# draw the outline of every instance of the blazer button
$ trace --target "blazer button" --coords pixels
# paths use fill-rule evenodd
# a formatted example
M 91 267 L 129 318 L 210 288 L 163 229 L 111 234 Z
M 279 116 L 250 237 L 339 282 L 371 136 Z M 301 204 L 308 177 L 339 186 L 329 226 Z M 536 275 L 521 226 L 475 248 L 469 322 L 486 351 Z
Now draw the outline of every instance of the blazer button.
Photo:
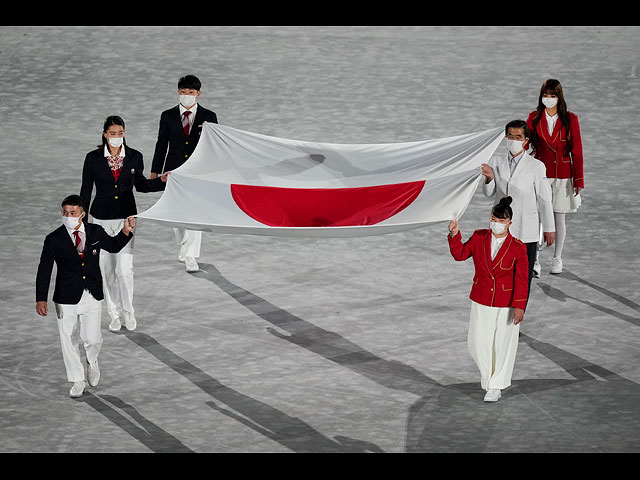
M 118 199 L 118 196 L 113 197 L 116 199 Z
M 190 143 L 187 141 L 186 140 L 185 145 L 188 145 Z
M 117 183 L 114 187 L 114 188 L 118 188 L 118 187 Z
M 85 265 L 84 262 L 80 265 L 83 266 Z
M 185 158 L 188 158 L 188 155 L 185 155 Z
M 82 280 L 86 279 L 86 276 L 81 277 L 84 279 Z

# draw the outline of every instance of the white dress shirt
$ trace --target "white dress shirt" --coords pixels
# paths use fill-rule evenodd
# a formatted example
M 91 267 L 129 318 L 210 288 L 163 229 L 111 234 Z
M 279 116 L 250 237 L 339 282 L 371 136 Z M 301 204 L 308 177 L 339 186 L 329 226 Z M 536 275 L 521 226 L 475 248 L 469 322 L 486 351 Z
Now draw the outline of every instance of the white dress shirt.
M 513 175 L 514 171 L 524 154 L 524 149 L 521 153 L 514 157 L 509 151 L 508 155 L 510 168 L 511 175 Z
M 553 132 L 558 118 L 557 112 L 554 116 L 550 116 L 545 110 L 546 119 L 548 128 L 548 132 L 549 136 L 551 136 Z
M 491 237 L 491 259 L 494 260 L 496 256 L 502 245 L 507 237 L 505 234 L 505 236 L 501 238 L 496 238 L 492 232 Z

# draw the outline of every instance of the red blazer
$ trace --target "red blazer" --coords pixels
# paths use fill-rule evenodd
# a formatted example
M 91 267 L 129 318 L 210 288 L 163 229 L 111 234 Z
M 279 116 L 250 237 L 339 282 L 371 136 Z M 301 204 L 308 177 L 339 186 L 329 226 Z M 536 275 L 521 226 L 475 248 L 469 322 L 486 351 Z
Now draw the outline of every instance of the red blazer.
M 578 117 L 573 113 L 569 111 L 570 121 L 569 134 L 558 119 L 551 137 L 548 133 L 546 115 L 543 115 L 536 127 L 537 139 L 535 146 L 536 152 L 534 156 L 545 164 L 548 178 L 572 178 L 574 187 L 584 188 L 583 153 Z M 532 111 L 527 119 L 528 128 L 533 129 L 533 122 L 537 115 L 537 111 Z M 565 155 L 565 149 L 567 137 L 572 141 L 572 149 L 569 155 Z
M 529 266 L 526 245 L 509 233 L 493 261 L 491 259 L 491 229 L 480 229 L 475 231 L 469 240 L 463 245 L 460 232 L 452 238 L 448 236 L 450 251 L 455 261 L 464 261 L 472 255 L 475 267 L 475 273 L 470 298 L 477 303 L 488 306 L 501 307 L 526 308 L 528 292 L 528 270 Z

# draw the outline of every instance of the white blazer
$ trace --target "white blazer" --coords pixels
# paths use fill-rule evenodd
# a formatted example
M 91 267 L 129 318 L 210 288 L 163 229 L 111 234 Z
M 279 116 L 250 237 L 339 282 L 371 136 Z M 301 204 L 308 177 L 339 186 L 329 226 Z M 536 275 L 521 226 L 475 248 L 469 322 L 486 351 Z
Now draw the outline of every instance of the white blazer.
M 499 202 L 501 198 L 508 196 L 512 197 L 511 207 L 513 211 L 512 225 L 509 232 L 524 243 L 537 242 L 540 238 L 540 223 L 544 232 L 555 232 L 551 187 L 546 175 L 546 167 L 542 162 L 525 152 L 515 168 L 512 176 L 508 155 L 494 155 L 488 163 L 493 168 L 494 178 L 491 182 L 483 184 L 484 194 L 489 197 L 495 195 L 495 205 Z

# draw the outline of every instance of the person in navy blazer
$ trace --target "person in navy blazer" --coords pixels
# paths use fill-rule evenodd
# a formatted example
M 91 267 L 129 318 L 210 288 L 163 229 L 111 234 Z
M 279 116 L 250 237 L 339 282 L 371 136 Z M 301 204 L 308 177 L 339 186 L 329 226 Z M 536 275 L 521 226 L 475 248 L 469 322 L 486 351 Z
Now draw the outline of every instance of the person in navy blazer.
M 86 216 L 83 206 L 82 198 L 78 195 L 70 195 L 61 202 L 63 224 L 45 237 L 36 277 L 36 312 L 43 317 L 48 315 L 48 295 L 54 263 L 57 269 L 53 296 L 56 312 L 64 362 L 68 380 L 74 383 L 70 393 L 72 397 L 82 396 L 85 386 L 85 371 L 80 359 L 79 342 L 83 343 L 88 364 L 87 376 L 90 386 L 97 386 L 100 376 L 98 357 L 102 344 L 101 325 L 101 302 L 104 297 L 101 271 L 99 259 L 101 251 L 118 252 L 132 239 L 135 226 L 135 218 L 131 216 L 126 219 L 120 232 L 114 236 L 109 236 L 101 226 L 83 221 Z
M 114 235 L 121 229 L 126 218 L 138 214 L 133 190 L 145 192 L 163 191 L 166 175 L 153 179 L 147 179 L 143 173 L 144 168 L 143 155 L 138 151 L 128 146 L 125 139 L 125 122 L 120 116 L 108 116 L 103 125 L 102 144 L 87 154 L 84 161 L 80 193 L 87 212 L 93 216 L 93 223 L 101 225 L 109 235 Z M 119 331 L 123 322 L 128 331 L 134 330 L 137 325 L 133 303 L 134 284 L 133 261 L 134 242 L 132 240 L 126 247 L 116 254 L 103 251 L 100 255 L 100 266 L 102 271 L 106 304 L 111 320 L 109 327 L 110 331 Z M 96 192 L 93 202 L 91 200 L 94 184 Z
M 162 173 L 172 171 L 184 164 L 193 153 L 198 143 L 204 122 L 218 123 L 216 113 L 197 103 L 201 93 L 201 82 L 196 76 L 188 75 L 179 79 L 178 84 L 179 104 L 161 113 L 158 135 L 152 162 L 150 178 L 155 178 Z M 185 262 L 185 267 L 188 272 L 194 272 L 199 270 L 196 259 L 200 254 L 202 232 L 183 229 L 174 228 L 176 240 L 180 247 L 178 259 Z

